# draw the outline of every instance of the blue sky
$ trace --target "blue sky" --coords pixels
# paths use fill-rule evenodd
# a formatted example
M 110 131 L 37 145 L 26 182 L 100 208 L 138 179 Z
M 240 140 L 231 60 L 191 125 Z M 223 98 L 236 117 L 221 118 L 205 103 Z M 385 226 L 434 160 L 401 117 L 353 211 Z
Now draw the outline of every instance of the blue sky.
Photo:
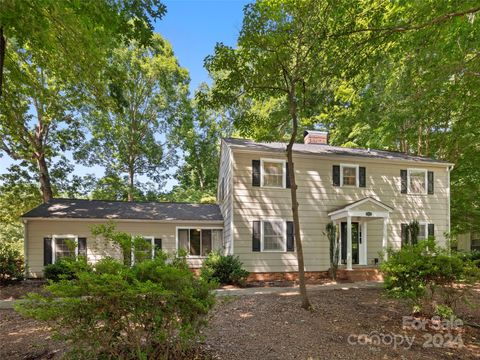
M 242 25 L 243 13 L 243 7 L 251 1 L 236 0 L 163 0 L 167 7 L 167 13 L 164 18 L 155 24 L 155 31 L 159 33 L 171 43 L 174 51 L 182 67 L 188 68 L 191 79 L 191 89 L 192 93 L 200 83 L 209 81 L 208 74 L 202 65 L 205 57 L 213 52 L 214 47 L 217 42 L 222 42 L 228 45 L 235 46 L 237 37 Z M 80 176 L 89 173 L 95 173 L 98 178 L 102 175 L 103 169 L 99 167 L 89 168 L 77 165 L 75 173 Z M 0 159 L 0 173 L 4 173 L 13 162 L 5 153 Z M 170 180 L 167 184 L 167 190 L 173 185 L 174 181 Z
M 164 2 L 167 6 L 167 15 L 155 25 L 155 30 L 164 36 L 172 44 L 174 51 L 182 66 L 188 69 L 192 80 L 191 85 L 192 92 L 201 82 L 208 81 L 208 75 L 203 66 L 203 61 L 205 57 L 213 52 L 214 47 L 217 42 L 222 42 L 228 45 L 234 46 L 242 24 L 243 14 L 243 7 L 250 1 L 240 0 L 173 0 Z

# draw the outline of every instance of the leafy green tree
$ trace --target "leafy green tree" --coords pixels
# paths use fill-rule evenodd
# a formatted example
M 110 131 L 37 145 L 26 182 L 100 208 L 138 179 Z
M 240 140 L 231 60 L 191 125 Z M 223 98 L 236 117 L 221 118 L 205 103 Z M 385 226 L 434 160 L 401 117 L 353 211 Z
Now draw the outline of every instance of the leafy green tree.
M 215 202 L 216 197 L 218 170 L 220 158 L 220 138 L 231 136 L 232 130 L 231 120 L 223 113 L 201 105 L 196 99 L 191 101 L 190 116 L 186 117 L 174 130 L 171 139 L 182 152 L 182 161 L 174 176 L 178 183 L 169 194 L 162 196 L 170 200 L 200 202 Z M 206 84 L 202 84 L 196 93 L 196 97 L 209 96 L 210 89 Z
M 120 1 L 116 0 L 74 1 L 40 0 L 36 1 L 22 0 L 1 0 L 0 7 L 0 97 L 2 96 L 2 83 L 10 81 L 16 82 L 17 71 L 22 67 L 16 64 L 4 64 L 4 59 L 8 59 L 11 52 L 10 45 L 15 44 L 19 48 L 31 51 L 32 61 L 44 69 L 49 68 L 52 72 L 52 77 L 64 79 L 69 76 L 96 81 L 98 77 L 98 69 L 103 68 L 110 50 L 123 42 L 127 42 L 131 39 L 136 39 L 147 45 L 153 33 L 152 21 L 159 19 L 166 13 L 166 7 L 158 0 Z M 3 70 L 6 68 L 11 70 L 4 76 Z
M 92 137 L 77 154 L 77 158 L 89 165 L 103 165 L 109 173 L 127 174 L 128 180 L 128 200 L 133 201 L 135 194 L 135 183 L 137 175 L 146 175 L 158 182 L 165 178 L 175 156 L 174 148 L 169 140 L 171 129 L 182 121 L 188 114 L 189 109 L 188 92 L 189 77 L 187 71 L 180 67 L 169 43 L 156 33 L 148 47 L 142 47 L 138 43 L 116 50 L 112 56 L 110 94 L 108 101 L 90 106 L 86 109 L 89 130 Z
M 149 0 L 132 2 L 90 1 L 86 2 L 43 0 L 34 2 L 3 0 L 1 4 L 0 21 L 0 81 L 2 95 L 0 106 L 0 150 L 13 159 L 35 166 L 44 202 L 49 201 L 53 197 L 50 169 L 52 158 L 68 150 L 76 148 L 83 139 L 75 116 L 80 104 L 93 97 L 101 100 L 106 66 L 112 48 L 134 39 L 147 45 L 152 35 L 151 21 L 162 16 L 166 8 L 157 0 Z
M 400 6 L 386 25 L 373 30 L 381 40 L 390 39 L 388 49 L 383 50 L 381 59 L 366 63 L 352 80 L 342 82 L 335 92 L 335 104 L 324 113 L 325 125 L 330 129 L 331 141 L 335 144 L 354 147 L 369 147 L 404 152 L 446 160 L 456 164 L 451 174 L 452 232 L 480 231 L 480 203 L 477 195 L 480 190 L 480 166 L 477 160 L 480 155 L 478 145 L 479 131 L 477 115 L 480 96 L 480 62 L 478 58 L 478 39 L 480 35 L 479 9 L 476 3 L 467 1 L 461 3 L 439 2 L 416 2 L 412 7 Z
M 296 179 L 293 158 L 293 147 L 301 132 L 297 131 L 301 117 L 310 117 L 319 104 L 317 89 L 335 77 L 341 67 L 342 59 L 348 59 L 342 51 L 354 39 L 346 38 L 341 44 L 335 36 L 345 30 L 355 28 L 357 7 L 352 12 L 347 2 L 323 3 L 312 1 L 275 1 L 258 1 L 245 7 L 243 24 L 236 49 L 217 43 L 214 55 L 206 59 L 206 68 L 217 77 L 212 94 L 212 102 L 222 104 L 236 102 L 239 97 L 246 97 L 255 104 L 269 103 L 277 116 L 262 115 L 263 125 L 266 131 L 284 128 L 288 139 L 285 151 L 290 171 L 292 213 L 294 222 L 302 307 L 306 308 L 310 307 L 305 284 L 303 251 L 302 247 Z M 242 116 L 234 125 L 241 130 L 254 128 L 258 117 Z M 360 32 L 351 37 L 357 39 L 370 38 L 370 34 Z M 363 20 L 368 24 L 366 16 Z

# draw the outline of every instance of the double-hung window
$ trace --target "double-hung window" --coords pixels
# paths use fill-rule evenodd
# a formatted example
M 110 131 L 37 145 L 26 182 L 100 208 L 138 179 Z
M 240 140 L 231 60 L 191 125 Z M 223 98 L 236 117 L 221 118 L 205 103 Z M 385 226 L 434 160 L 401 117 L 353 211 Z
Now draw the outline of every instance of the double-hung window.
M 423 169 L 408 169 L 408 173 L 407 184 L 409 194 L 427 194 L 427 170 Z
M 359 166 L 357 165 L 341 164 L 340 167 L 340 172 L 341 186 L 347 186 L 358 187 L 359 185 Z
M 478 233 L 473 233 L 471 236 L 471 251 L 477 250 L 475 251 L 480 251 L 480 234 Z
M 223 229 L 199 228 L 177 228 L 177 249 L 180 250 L 182 249 L 186 251 L 188 256 L 207 256 L 212 250 L 221 249 L 223 246 Z
M 282 251 L 282 252 L 286 251 L 286 222 L 281 220 L 270 220 L 266 221 L 262 221 L 262 251 Z
M 52 237 L 53 253 L 52 251 L 53 259 L 53 263 L 63 258 L 75 258 L 78 254 L 78 237 L 73 235 L 59 235 Z
M 424 240 L 428 238 L 428 224 L 424 222 L 420 222 L 419 225 L 418 241 L 419 240 Z
M 132 257 L 132 264 L 139 263 L 143 261 L 153 259 L 154 255 L 155 248 L 154 237 L 152 236 L 137 236 L 133 238 Z
M 286 188 L 286 161 L 278 159 L 261 159 L 261 186 L 263 187 Z

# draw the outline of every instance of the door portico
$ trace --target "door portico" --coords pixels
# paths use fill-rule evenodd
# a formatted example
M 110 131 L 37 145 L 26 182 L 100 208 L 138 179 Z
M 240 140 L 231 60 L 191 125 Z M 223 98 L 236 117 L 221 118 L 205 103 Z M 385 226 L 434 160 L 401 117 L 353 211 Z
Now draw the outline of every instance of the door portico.
M 388 243 L 387 231 L 390 214 L 393 210 L 391 207 L 371 197 L 367 197 L 358 201 L 346 205 L 338 209 L 333 211 L 328 214 L 331 220 L 337 224 L 341 234 L 340 238 L 342 242 L 346 240 L 346 244 L 343 243 L 339 248 L 340 253 L 339 259 L 342 259 L 341 249 L 346 247 L 346 264 L 347 270 L 352 270 L 353 262 L 353 251 L 352 247 L 353 239 L 352 223 L 355 224 L 355 232 L 358 237 L 355 241 L 358 245 L 358 264 L 363 265 L 367 265 L 368 233 L 368 222 L 381 219 L 382 221 L 382 248 L 386 258 L 386 251 Z M 343 228 L 346 226 L 346 236 L 342 236 L 342 223 L 344 223 Z

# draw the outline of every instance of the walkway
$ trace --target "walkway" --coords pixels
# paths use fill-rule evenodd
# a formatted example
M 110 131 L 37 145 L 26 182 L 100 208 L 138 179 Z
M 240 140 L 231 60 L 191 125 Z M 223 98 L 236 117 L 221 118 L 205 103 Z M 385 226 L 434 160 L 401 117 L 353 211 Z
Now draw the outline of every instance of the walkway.
M 270 294 L 291 295 L 295 295 L 299 294 L 299 288 L 297 285 L 292 287 L 261 287 L 239 288 L 224 288 L 215 290 L 218 296 L 238 296 L 261 295 Z M 382 282 L 364 281 L 366 282 L 344 283 L 330 283 L 314 285 L 307 285 L 307 291 L 312 291 L 333 290 L 337 289 L 344 290 L 356 289 L 375 288 L 379 287 L 384 283 Z
M 270 294 L 289 295 L 299 295 L 299 286 L 293 286 L 291 287 L 261 287 L 239 288 L 225 288 L 214 290 L 218 296 L 239 296 L 262 295 Z M 379 287 L 384 283 L 380 282 L 364 281 L 366 282 L 344 283 L 332 283 L 313 285 L 307 285 L 307 291 L 314 291 L 333 290 L 338 289 L 343 290 L 356 289 L 375 288 Z M 13 309 L 14 303 L 23 300 L 0 300 L 0 310 L 7 309 Z

